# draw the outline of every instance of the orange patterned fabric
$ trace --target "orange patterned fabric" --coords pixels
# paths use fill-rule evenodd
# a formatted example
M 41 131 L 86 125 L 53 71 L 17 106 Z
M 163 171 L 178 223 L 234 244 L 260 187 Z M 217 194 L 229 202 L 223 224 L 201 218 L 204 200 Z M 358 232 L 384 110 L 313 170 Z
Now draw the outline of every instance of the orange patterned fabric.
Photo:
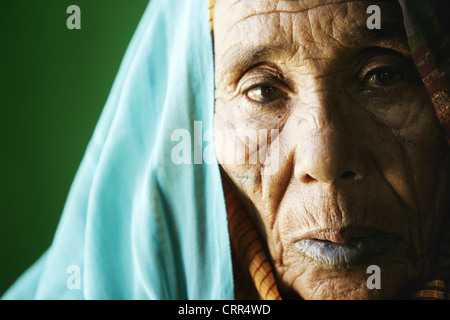
M 440 280 L 433 280 L 435 281 L 426 282 L 423 287 L 423 289 L 419 290 L 414 296 L 415 299 L 434 300 L 446 300 L 450 298 L 448 293 L 446 293 L 446 286 L 444 281 Z
M 235 288 L 235 299 L 240 300 L 244 300 L 248 299 L 253 300 L 259 299 L 266 300 L 281 300 L 270 261 L 267 256 L 259 235 L 255 229 L 234 189 L 224 173 L 222 176 L 225 199 L 228 216 L 228 224 L 232 253 Z
M 449 102 L 450 72 L 450 48 L 449 27 L 447 13 L 448 0 L 399 0 L 403 12 L 408 40 L 413 59 L 422 78 L 423 82 L 433 104 L 438 118 L 447 137 L 447 140 L 450 144 L 450 106 Z
M 208 0 L 209 19 L 210 23 L 211 31 L 213 30 L 213 16 L 214 12 L 215 0 Z

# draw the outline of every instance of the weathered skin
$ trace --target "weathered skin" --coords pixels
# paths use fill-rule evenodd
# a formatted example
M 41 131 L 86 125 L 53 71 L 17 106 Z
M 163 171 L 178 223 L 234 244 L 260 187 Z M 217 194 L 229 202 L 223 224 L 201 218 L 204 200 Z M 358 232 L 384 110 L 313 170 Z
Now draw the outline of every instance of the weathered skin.
M 278 129 L 280 133 L 275 140 L 258 144 L 259 150 L 267 150 L 274 141 L 280 144 L 279 166 L 272 175 L 261 175 L 262 164 L 244 164 L 224 163 L 225 155 L 234 152 L 248 157 L 255 149 L 238 148 L 222 143 L 215 143 L 218 159 L 240 193 L 267 246 L 276 274 L 279 289 L 285 297 L 298 297 L 306 299 L 362 299 L 399 297 L 405 288 L 426 278 L 432 270 L 435 241 L 448 206 L 445 196 L 449 189 L 449 161 L 447 145 L 429 99 L 411 61 L 403 25 L 401 11 L 396 2 L 379 2 L 382 14 L 382 30 L 367 30 L 367 8 L 373 1 L 315 0 L 292 1 L 272 0 L 217 0 L 214 19 L 216 78 L 215 130 L 223 133 L 227 129 Z M 310 258 L 300 252 L 296 244 L 301 239 L 321 239 L 342 244 L 353 238 L 370 236 L 375 233 L 395 235 L 396 240 L 387 251 L 354 265 L 330 266 Z M 366 286 L 368 265 L 378 265 L 381 270 L 381 290 L 371 290 Z

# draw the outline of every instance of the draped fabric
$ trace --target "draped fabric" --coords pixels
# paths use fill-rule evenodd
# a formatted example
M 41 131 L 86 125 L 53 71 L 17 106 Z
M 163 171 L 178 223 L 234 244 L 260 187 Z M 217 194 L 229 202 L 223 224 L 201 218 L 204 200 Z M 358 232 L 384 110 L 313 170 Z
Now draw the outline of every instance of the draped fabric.
M 428 93 L 434 105 L 437 116 L 443 128 L 449 142 L 450 130 L 449 89 L 450 85 L 450 42 L 449 33 L 450 29 L 448 15 L 448 1 L 444 0 L 398 0 L 402 7 L 406 31 L 412 55 Z
M 49 249 L 5 294 L 4 299 L 233 299 L 233 273 L 225 203 L 219 167 L 214 160 L 212 140 L 208 135 L 212 128 L 214 101 L 214 73 L 212 41 L 206 1 L 190 0 L 151 0 L 130 43 L 102 114 L 73 183 L 53 241 Z M 188 145 L 179 152 L 177 146 Z

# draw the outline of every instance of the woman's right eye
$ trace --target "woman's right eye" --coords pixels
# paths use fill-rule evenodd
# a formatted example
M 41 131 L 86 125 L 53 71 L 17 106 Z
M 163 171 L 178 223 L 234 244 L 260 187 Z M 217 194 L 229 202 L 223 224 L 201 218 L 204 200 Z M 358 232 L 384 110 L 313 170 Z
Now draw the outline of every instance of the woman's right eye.
M 246 93 L 247 98 L 255 102 L 260 103 L 269 103 L 277 100 L 286 96 L 285 92 L 273 86 L 257 86 L 248 90 Z
M 404 77 L 403 73 L 399 70 L 394 68 L 379 68 L 369 73 L 367 81 L 367 85 L 373 87 L 388 87 L 393 85 L 402 80 Z

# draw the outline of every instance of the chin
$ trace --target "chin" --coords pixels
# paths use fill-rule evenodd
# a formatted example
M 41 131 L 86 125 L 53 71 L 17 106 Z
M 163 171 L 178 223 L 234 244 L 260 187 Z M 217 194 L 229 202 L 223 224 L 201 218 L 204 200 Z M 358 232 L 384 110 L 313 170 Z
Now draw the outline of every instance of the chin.
M 375 257 L 354 266 L 331 266 L 320 263 L 307 258 L 300 258 L 298 262 L 288 267 L 278 268 L 279 272 L 280 288 L 283 298 L 288 299 L 323 300 L 379 300 L 410 299 L 416 287 L 421 281 L 419 276 L 423 271 L 418 265 L 414 265 L 403 256 L 393 253 L 389 255 Z M 376 269 L 370 267 L 376 265 Z

